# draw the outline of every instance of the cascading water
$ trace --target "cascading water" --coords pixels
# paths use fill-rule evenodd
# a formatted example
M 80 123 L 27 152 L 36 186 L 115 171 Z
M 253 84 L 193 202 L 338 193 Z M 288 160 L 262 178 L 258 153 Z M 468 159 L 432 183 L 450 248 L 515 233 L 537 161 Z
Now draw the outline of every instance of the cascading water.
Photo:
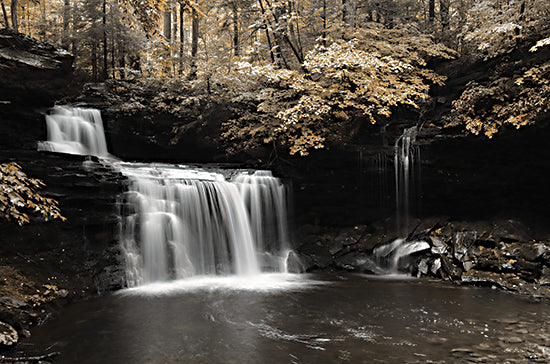
M 394 148 L 395 191 L 397 227 L 401 234 L 407 233 L 409 229 L 409 219 L 411 204 L 416 198 L 416 194 L 413 190 L 416 186 L 416 179 L 420 179 L 420 150 L 415 144 L 416 139 L 418 132 L 417 127 L 413 126 L 404 130 L 403 134 L 396 140 Z
M 227 181 L 223 174 L 170 166 L 138 165 L 120 162 L 120 169 L 131 181 L 122 206 L 121 240 L 127 257 L 127 272 L 128 284 L 132 286 L 159 281 L 185 278 L 198 275 L 222 275 L 227 274 L 254 275 L 266 270 L 279 272 L 288 247 L 285 186 L 268 171 L 259 171 L 254 173 L 240 172 Z
M 402 260 L 417 252 L 429 249 L 429 244 L 423 241 L 407 241 L 407 236 L 411 228 L 409 220 L 411 209 L 416 204 L 419 194 L 417 190 L 420 184 L 420 148 L 415 144 L 418 133 L 417 126 L 404 129 L 403 134 L 396 139 L 394 147 L 395 198 L 396 226 L 400 238 L 396 239 L 389 243 L 378 247 L 373 250 L 373 256 L 377 263 L 389 273 L 398 273 L 399 267 L 403 264 Z
M 64 106 L 55 106 L 51 111 L 51 115 L 46 115 L 48 141 L 38 143 L 39 150 L 56 152 L 70 154 L 104 156 L 105 157 L 109 156 L 105 139 L 104 130 L 100 111 L 95 109 L 89 109 Z
M 289 248 L 289 236 L 287 222 L 287 195 L 286 186 L 268 171 L 221 171 L 215 172 L 181 166 L 172 165 L 127 163 L 114 160 L 107 152 L 100 111 L 92 109 L 83 109 L 57 105 L 46 118 L 49 141 L 39 142 L 39 150 L 104 157 L 109 157 L 108 163 L 128 178 L 128 190 L 121 196 L 120 209 L 121 216 L 120 233 L 121 246 L 126 259 L 127 284 L 131 287 L 154 282 L 176 280 L 194 276 L 225 275 L 253 276 L 265 272 L 285 272 L 289 263 L 295 265 L 297 261 Z

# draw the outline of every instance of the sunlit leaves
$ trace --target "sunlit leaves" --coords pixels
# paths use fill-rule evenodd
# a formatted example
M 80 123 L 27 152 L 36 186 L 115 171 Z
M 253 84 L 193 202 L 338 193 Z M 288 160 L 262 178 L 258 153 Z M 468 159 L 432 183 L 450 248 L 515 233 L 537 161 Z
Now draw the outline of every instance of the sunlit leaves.
M 255 139 L 259 127 L 264 129 L 262 134 L 264 142 L 275 142 L 287 146 L 291 154 L 307 155 L 313 149 L 323 148 L 327 141 L 344 142 L 353 137 L 354 120 L 364 119 L 372 123 L 391 115 L 393 106 L 406 105 L 417 108 L 419 102 L 429 97 L 427 93 L 431 84 L 442 84 L 444 78 L 424 67 L 426 63 L 423 57 L 452 58 L 456 53 L 446 48 L 435 44 L 431 38 L 421 34 L 412 28 L 408 30 L 402 28 L 388 29 L 377 24 L 355 31 L 349 40 L 338 39 L 327 46 L 318 45 L 306 54 L 300 70 L 279 69 L 270 64 L 256 65 L 246 62 L 238 63 L 239 81 L 237 85 L 241 93 L 248 94 L 257 104 L 257 111 L 266 115 L 260 124 L 256 121 L 245 124 L 235 120 L 225 124 L 224 137 L 236 144 L 241 139 L 234 134 Z M 264 90 L 254 93 L 250 89 Z M 248 140 L 246 145 L 254 145 Z
M 41 180 L 27 177 L 27 175 L 21 171 L 21 167 L 15 163 L 5 163 L 0 165 L 0 215 L 5 219 L 13 221 L 20 225 L 30 222 L 28 212 L 41 215 L 47 220 L 52 219 L 56 219 L 67 220 L 61 215 L 57 202 L 53 199 L 45 198 L 35 192 L 45 186 Z
M 464 50 L 486 58 L 490 58 L 505 53 L 516 46 L 521 40 L 534 34 L 535 36 L 539 33 L 548 31 L 548 19 L 550 19 L 550 1 L 498 0 L 485 0 L 479 1 L 463 0 L 459 2 L 466 10 L 462 13 L 459 8 L 458 13 L 462 15 L 458 22 L 460 26 L 458 30 L 458 37 Z M 545 44 L 541 44 L 535 47 L 540 47 Z
M 530 47 L 530 52 L 535 52 L 537 51 L 541 48 L 550 45 L 550 37 L 544 39 L 542 39 L 537 42 L 536 45 L 531 48 Z
M 548 101 L 550 97 L 550 61 L 527 69 L 521 76 L 513 78 L 499 78 L 486 85 L 473 82 L 468 85 L 458 100 L 453 101 L 451 113 L 445 117 L 446 127 L 462 126 L 474 135 L 483 134 L 490 138 L 506 125 L 510 125 L 518 129 L 524 126 L 534 123 L 542 114 L 550 111 L 550 105 Z

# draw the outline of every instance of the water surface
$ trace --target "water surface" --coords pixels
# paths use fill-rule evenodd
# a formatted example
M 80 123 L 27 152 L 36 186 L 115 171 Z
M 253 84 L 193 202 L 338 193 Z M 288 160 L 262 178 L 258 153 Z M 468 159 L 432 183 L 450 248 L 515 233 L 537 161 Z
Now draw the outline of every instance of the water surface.
M 384 279 L 360 275 L 268 275 L 264 281 L 248 284 L 243 280 L 208 279 L 142 288 L 69 306 L 46 324 L 33 330 L 33 335 L 27 345 L 38 352 L 46 350 L 62 352 L 54 363 L 304 363 L 339 362 L 362 363 L 445 362 L 449 363 L 470 361 L 491 362 L 550 360 L 550 337 L 547 323 L 550 319 L 549 306 L 487 288 L 458 287 L 435 282 L 411 279 Z

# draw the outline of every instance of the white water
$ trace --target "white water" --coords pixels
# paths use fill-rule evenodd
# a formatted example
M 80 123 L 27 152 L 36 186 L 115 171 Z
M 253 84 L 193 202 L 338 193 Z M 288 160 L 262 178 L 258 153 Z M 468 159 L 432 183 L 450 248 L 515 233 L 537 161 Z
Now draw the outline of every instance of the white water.
M 108 154 L 100 111 L 93 109 L 83 109 L 65 106 L 55 106 L 47 117 L 48 141 L 38 143 L 39 150 L 104 157 L 106 162 L 128 177 L 128 191 L 121 196 L 120 209 L 121 216 L 120 231 L 120 240 L 126 263 L 126 275 L 128 287 L 133 287 L 162 282 L 180 282 L 175 285 L 182 287 L 181 280 L 193 277 L 193 282 L 189 281 L 184 286 L 198 282 L 211 282 L 212 276 L 235 276 L 242 280 L 245 276 L 260 285 L 262 273 L 287 272 L 287 264 L 300 265 L 290 248 L 287 221 L 287 199 L 286 186 L 268 171 L 233 171 L 231 175 L 184 166 L 156 164 L 141 164 L 116 161 Z M 291 275 L 282 275 L 282 281 L 288 281 Z M 272 285 L 273 278 L 262 284 Z
M 105 139 L 104 130 L 100 111 L 95 109 L 88 109 L 65 106 L 55 106 L 51 111 L 51 115 L 46 115 L 48 141 L 38 142 L 38 150 L 81 155 L 92 155 L 105 157 L 109 156 Z
M 411 228 L 409 220 L 411 212 L 411 205 L 414 205 L 419 197 L 417 189 L 420 178 L 420 149 L 415 144 L 418 131 L 416 126 L 405 129 L 400 137 L 396 139 L 394 146 L 395 199 L 396 223 L 396 228 L 398 233 L 401 237 L 374 249 L 372 255 L 378 265 L 384 269 L 390 274 L 397 274 L 400 267 L 408 262 L 405 259 L 414 253 L 430 249 L 430 245 L 424 241 L 407 241 L 407 237 Z
M 222 174 L 178 166 L 117 163 L 117 168 L 131 180 L 122 205 L 121 243 L 127 258 L 127 280 L 130 287 L 161 281 L 176 280 L 196 276 L 223 275 L 255 276 L 264 271 L 284 271 L 288 250 L 285 189 L 283 184 L 269 172 L 239 172 L 232 178 L 226 179 Z
M 414 190 L 416 179 L 419 178 L 420 170 L 420 149 L 415 145 L 416 137 L 418 132 L 416 126 L 405 129 L 402 135 L 396 140 L 394 148 L 395 191 L 397 227 L 401 234 L 406 234 L 409 229 L 409 219 L 411 206 L 411 202 L 416 201 L 416 194 Z
M 301 290 L 305 288 L 318 286 L 328 284 L 325 282 L 309 279 L 305 274 L 273 273 L 265 273 L 252 276 L 240 276 L 236 275 L 226 276 L 198 276 L 180 280 L 162 282 L 158 282 L 126 289 L 118 292 L 122 295 L 157 296 L 168 295 L 176 293 L 203 291 L 224 291 L 228 290 L 233 291 L 276 292 L 280 291 Z
M 288 247 L 286 213 L 286 198 L 284 185 L 268 171 L 251 173 L 239 171 L 233 178 L 227 179 L 221 174 L 179 166 L 121 163 L 114 165 L 131 180 L 122 205 L 121 242 L 126 255 L 127 279 L 129 287 L 160 281 L 175 280 L 196 276 L 236 274 L 242 276 L 253 276 L 265 271 L 283 271 Z
M 399 238 L 388 244 L 377 247 L 373 251 L 373 255 L 377 262 L 381 266 L 387 266 L 387 272 L 391 274 L 395 274 L 399 272 L 400 261 L 414 253 L 430 249 L 431 246 L 426 241 L 407 241 L 403 238 Z

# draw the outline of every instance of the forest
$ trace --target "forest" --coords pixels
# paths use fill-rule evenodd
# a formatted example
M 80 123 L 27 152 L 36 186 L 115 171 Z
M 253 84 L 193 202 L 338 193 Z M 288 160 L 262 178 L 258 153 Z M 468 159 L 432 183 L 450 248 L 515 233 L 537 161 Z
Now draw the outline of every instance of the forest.
M 344 145 L 354 138 L 363 125 L 387 119 L 398 106 L 420 110 L 430 105 L 430 88 L 443 85 L 447 77 L 437 70 L 445 60 L 455 60 L 465 66 L 499 57 L 521 49 L 526 59 L 550 45 L 550 4 L 544 1 L 524 0 L 440 0 L 418 0 L 216 1 L 153 1 L 123 0 L 59 1 L 14 0 L 1 2 L 4 26 L 66 49 L 74 55 L 75 74 L 83 82 L 106 82 L 115 102 L 123 105 L 128 115 L 150 109 L 178 116 L 187 102 L 180 91 L 184 89 L 246 106 L 241 114 L 223 125 L 221 137 L 228 153 L 251 149 L 263 144 L 282 146 L 289 153 L 303 156 L 326 145 Z M 470 132 L 490 137 L 506 125 L 518 128 L 533 123 L 548 110 L 550 63 L 543 58 L 538 62 L 523 64 L 511 74 L 504 69 L 485 82 L 471 82 L 452 104 L 452 110 L 440 121 L 444 126 L 464 128 Z M 155 90 L 160 84 L 166 90 L 151 101 L 139 89 Z M 173 139 L 177 140 L 180 127 L 175 123 Z

